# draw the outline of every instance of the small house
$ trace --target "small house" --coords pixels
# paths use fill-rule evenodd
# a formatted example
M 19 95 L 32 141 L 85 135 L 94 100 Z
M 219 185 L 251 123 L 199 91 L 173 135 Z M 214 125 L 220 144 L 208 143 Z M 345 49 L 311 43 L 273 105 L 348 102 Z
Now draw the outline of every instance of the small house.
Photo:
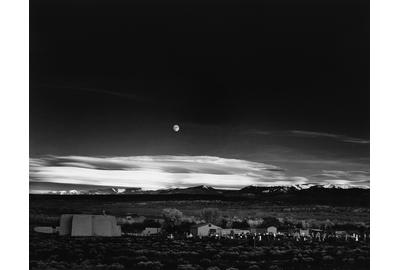
M 221 229 L 221 235 L 236 235 L 249 234 L 250 232 L 249 230 L 237 229 L 233 228 L 229 228 L 227 229 Z
M 210 223 L 202 223 L 198 224 L 191 226 L 190 231 L 192 235 L 197 236 L 211 236 L 219 234 L 221 234 L 221 227 L 219 227 Z
M 49 227 L 37 226 L 39 227 L 34 227 L 34 231 L 39 233 L 52 234 L 56 232 L 56 231 L 53 227 Z
M 250 232 L 253 234 L 263 234 L 267 233 L 267 229 L 263 228 L 250 228 Z
M 301 236 L 309 236 L 310 234 L 310 233 L 309 229 L 300 229 L 299 232 Z
M 146 236 L 150 235 L 159 234 L 161 232 L 161 228 L 151 227 L 147 227 L 142 231 L 141 235 L 145 235 Z
M 267 229 L 267 233 L 270 234 L 275 234 L 273 235 L 277 234 L 277 227 L 273 226 L 269 226 Z
M 131 224 L 136 223 L 143 223 L 145 221 L 146 217 L 142 216 L 138 216 L 134 217 L 130 216 L 127 216 L 125 219 L 127 223 Z
M 345 231 L 335 231 L 335 236 L 341 238 L 346 237 L 347 236 L 347 232 Z
M 310 229 L 310 233 L 312 237 L 320 238 L 322 233 L 324 232 L 320 229 Z

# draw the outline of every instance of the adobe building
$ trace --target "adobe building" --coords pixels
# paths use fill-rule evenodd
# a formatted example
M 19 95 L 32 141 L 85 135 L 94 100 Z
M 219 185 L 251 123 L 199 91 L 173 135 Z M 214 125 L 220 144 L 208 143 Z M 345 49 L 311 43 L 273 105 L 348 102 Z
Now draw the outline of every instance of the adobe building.
M 33 228 L 34 231 L 39 233 L 52 234 L 56 232 L 56 230 L 52 227 L 48 227 L 38 226 Z
M 117 224 L 115 216 L 101 215 L 74 215 L 68 214 L 66 215 L 62 215 L 60 219 L 60 226 L 56 229 L 58 229 L 59 235 L 82 236 L 102 236 L 106 237 L 121 236 L 121 228 Z
M 161 233 L 161 228 L 151 227 L 146 227 L 141 233 L 141 235 L 147 236 L 149 235 L 153 235 Z
M 269 226 L 267 229 L 267 233 L 270 234 L 275 234 L 273 235 L 277 234 L 277 227 L 273 226 Z
M 263 234 L 267 233 L 267 229 L 263 228 L 250 228 L 250 233 L 255 234 Z
M 195 236 L 210 236 L 214 235 L 221 234 L 221 227 L 219 227 L 210 223 L 201 223 L 191 227 L 190 230 L 191 234 Z
M 250 230 L 240 229 L 233 228 L 230 228 L 226 229 L 221 229 L 221 235 L 226 236 L 230 235 L 231 236 L 243 235 L 250 234 L 251 231 Z
M 300 229 L 299 232 L 301 236 L 310 236 L 310 230 L 308 229 Z
M 57 227 L 59 234 L 60 235 L 69 235 L 71 234 L 72 226 L 72 219 L 73 215 L 71 214 L 62 214 L 60 218 L 60 225 L 61 226 Z

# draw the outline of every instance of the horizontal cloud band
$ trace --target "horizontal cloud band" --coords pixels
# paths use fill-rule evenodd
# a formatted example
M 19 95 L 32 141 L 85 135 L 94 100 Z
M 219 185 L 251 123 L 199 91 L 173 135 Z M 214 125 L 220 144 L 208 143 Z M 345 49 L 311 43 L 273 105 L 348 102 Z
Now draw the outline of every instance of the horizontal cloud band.
M 188 187 L 198 185 L 208 185 L 220 188 L 239 188 L 250 185 L 277 184 L 281 185 L 306 183 L 307 179 L 302 177 L 290 177 L 285 175 L 284 170 L 276 166 L 252 161 L 206 156 L 142 156 L 120 157 L 98 157 L 76 156 L 51 156 L 42 158 L 31 158 L 30 163 L 30 182 L 47 182 L 65 184 L 137 187 L 147 190 L 176 187 Z
M 142 188 L 144 190 L 149 190 L 169 188 L 182 188 L 200 185 L 208 185 L 216 188 L 235 189 L 250 185 L 287 185 L 317 183 L 369 185 L 369 172 L 322 171 L 320 175 L 312 175 L 308 177 L 296 176 L 288 176 L 282 168 L 264 163 L 238 159 L 232 159 L 209 156 L 146 156 L 112 157 L 66 156 L 49 156 L 30 159 L 30 183 L 48 183 L 82 185 L 87 185 Z

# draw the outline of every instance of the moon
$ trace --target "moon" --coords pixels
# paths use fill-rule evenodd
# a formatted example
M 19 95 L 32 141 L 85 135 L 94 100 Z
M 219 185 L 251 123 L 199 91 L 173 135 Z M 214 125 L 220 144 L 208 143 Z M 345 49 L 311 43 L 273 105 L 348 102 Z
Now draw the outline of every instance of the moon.
M 176 132 L 178 132 L 180 129 L 179 125 L 175 124 L 174 126 L 173 124 L 173 130 Z

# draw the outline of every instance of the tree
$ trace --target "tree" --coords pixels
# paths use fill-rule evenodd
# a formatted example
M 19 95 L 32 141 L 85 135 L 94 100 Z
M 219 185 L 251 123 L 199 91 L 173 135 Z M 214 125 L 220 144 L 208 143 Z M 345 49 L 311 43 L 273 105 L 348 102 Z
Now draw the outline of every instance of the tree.
M 183 216 L 183 213 L 177 209 L 173 208 L 167 208 L 162 210 L 162 214 L 166 224 L 175 226 L 181 223 L 181 220 Z
M 190 232 L 191 225 L 192 226 L 196 224 L 193 222 L 182 221 L 179 225 L 175 226 L 175 232 L 179 233 L 183 233 Z
M 149 227 L 160 228 L 161 226 L 161 224 L 159 222 L 152 219 L 145 219 L 143 223 L 144 227 Z
M 224 227 L 224 229 L 228 227 L 228 221 L 226 219 L 222 219 L 221 224 L 220 224 L 223 229 Z
M 218 209 L 216 208 L 203 208 L 200 214 L 202 219 L 203 219 L 208 223 L 216 223 L 220 217 L 220 213 Z
M 280 223 L 278 219 L 273 217 L 264 217 L 263 220 L 262 227 L 267 227 L 272 226 L 279 227 Z
M 249 226 L 246 220 L 242 220 L 244 221 L 236 221 L 232 222 L 232 228 L 239 229 L 247 229 Z

